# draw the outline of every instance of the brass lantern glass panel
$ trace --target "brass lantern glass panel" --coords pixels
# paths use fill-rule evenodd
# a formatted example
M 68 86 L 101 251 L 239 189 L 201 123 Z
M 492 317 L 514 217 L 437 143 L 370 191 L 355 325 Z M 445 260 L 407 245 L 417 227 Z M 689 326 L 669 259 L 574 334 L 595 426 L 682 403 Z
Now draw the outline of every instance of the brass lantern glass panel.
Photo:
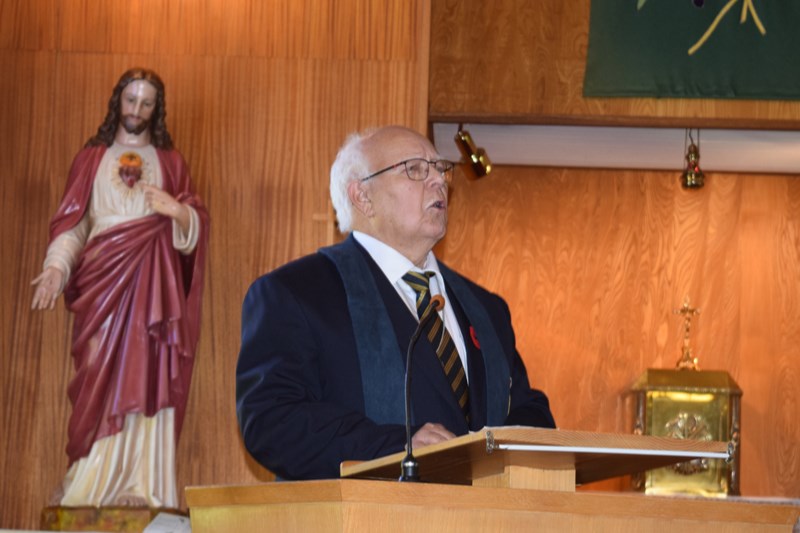
M 632 388 L 636 401 L 634 433 L 654 436 L 711 441 L 729 441 L 735 446 L 731 462 L 720 459 L 699 459 L 649 471 L 634 478 L 634 487 L 649 494 L 691 494 L 711 496 L 739 495 L 739 484 L 740 404 L 742 391 L 726 371 L 717 371 L 648 369 Z

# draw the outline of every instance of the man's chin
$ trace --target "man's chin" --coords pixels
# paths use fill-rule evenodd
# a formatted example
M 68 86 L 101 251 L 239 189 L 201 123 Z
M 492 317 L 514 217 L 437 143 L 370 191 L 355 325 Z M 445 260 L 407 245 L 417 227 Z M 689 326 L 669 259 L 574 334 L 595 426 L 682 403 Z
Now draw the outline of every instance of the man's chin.
M 438 243 L 442 239 L 443 239 L 446 234 L 447 228 L 446 219 L 443 224 L 437 224 L 434 228 L 433 226 L 428 233 L 431 239 Z

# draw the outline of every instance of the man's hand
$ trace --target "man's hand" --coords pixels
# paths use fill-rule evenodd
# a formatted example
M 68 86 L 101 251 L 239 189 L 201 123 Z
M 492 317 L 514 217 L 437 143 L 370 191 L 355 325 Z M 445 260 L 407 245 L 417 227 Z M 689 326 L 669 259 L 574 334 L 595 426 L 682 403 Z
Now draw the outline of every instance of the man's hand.
M 422 426 L 412 437 L 412 446 L 415 449 L 449 440 L 455 437 L 455 434 L 446 429 L 443 425 L 429 422 Z
M 31 309 L 35 310 L 48 309 L 54 309 L 55 302 L 59 295 L 59 291 L 64 277 L 64 273 L 56 267 L 50 266 L 45 269 L 42 273 L 33 280 L 31 284 L 36 286 Z

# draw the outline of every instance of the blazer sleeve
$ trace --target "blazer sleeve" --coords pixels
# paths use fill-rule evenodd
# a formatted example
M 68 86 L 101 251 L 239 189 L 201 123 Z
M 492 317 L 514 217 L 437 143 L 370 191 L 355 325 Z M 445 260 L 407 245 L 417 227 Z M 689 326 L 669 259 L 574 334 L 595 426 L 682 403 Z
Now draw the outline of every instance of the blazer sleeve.
M 352 341 L 352 330 L 344 301 L 344 290 L 337 287 L 331 297 L 329 284 L 324 277 L 306 275 L 300 284 L 274 272 L 257 280 L 250 288 L 243 303 L 241 345 L 236 374 L 236 408 L 245 448 L 261 464 L 284 479 L 314 479 L 339 477 L 339 464 L 346 460 L 366 460 L 402 451 L 405 443 L 404 425 L 379 425 L 366 417 L 363 408 L 363 394 Z

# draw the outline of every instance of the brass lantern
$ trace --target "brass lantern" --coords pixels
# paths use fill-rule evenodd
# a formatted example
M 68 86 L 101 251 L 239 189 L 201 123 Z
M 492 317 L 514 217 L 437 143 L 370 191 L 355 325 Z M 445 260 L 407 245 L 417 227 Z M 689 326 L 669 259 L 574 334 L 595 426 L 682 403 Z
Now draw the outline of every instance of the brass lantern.
M 705 176 L 699 166 L 700 152 L 700 129 L 697 130 L 698 139 L 696 145 L 690 129 L 687 129 L 685 143 L 688 147 L 686 150 L 686 166 L 684 171 L 681 176 L 681 183 L 684 188 L 689 189 L 695 189 L 704 187 L 704 180 Z
M 683 308 L 675 311 L 684 315 L 684 345 L 675 369 L 647 369 L 631 389 L 635 399 L 634 433 L 672 438 L 721 441 L 729 441 L 731 453 L 730 461 L 719 459 L 698 459 L 648 471 L 633 477 L 634 488 L 649 494 L 690 494 L 721 497 L 740 494 L 740 419 L 742 390 L 726 371 L 702 371 L 697 368 L 697 359 L 692 357 L 689 341 L 689 331 L 692 315 L 699 314 L 699 310 L 690 308 L 686 298 Z

